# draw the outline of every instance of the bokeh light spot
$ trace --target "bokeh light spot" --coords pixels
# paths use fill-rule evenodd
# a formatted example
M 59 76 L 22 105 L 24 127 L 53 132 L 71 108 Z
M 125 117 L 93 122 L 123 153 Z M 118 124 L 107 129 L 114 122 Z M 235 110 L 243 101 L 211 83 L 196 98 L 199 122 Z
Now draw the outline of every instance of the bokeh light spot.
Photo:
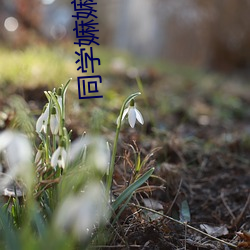
M 64 25 L 60 24 L 55 24 L 57 25 L 53 25 L 51 28 L 50 33 L 53 38 L 53 39 L 58 40 L 63 39 L 65 36 L 67 32 L 67 31 Z
M 55 0 L 42 0 L 41 2 L 43 3 L 41 4 L 48 5 L 52 4 Z
M 16 18 L 12 17 L 7 17 L 9 18 L 6 18 L 4 22 L 4 26 L 7 31 L 12 32 L 16 31 L 18 27 L 18 20 Z

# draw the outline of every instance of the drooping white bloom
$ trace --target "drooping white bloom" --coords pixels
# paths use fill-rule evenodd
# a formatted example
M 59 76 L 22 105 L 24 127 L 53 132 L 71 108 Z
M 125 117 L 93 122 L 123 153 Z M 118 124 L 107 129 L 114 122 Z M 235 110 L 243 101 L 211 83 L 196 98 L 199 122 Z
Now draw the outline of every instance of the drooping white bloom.
M 56 229 L 60 231 L 65 233 L 69 233 L 73 234 L 76 238 L 81 240 L 85 240 L 90 237 L 95 227 L 96 226 L 101 223 L 105 223 L 106 220 L 108 220 L 108 214 L 109 210 L 107 201 L 104 200 L 105 193 L 101 184 L 97 182 L 93 182 L 86 187 L 79 195 L 72 195 L 67 197 L 59 208 L 56 214 L 55 221 L 55 225 Z
M 107 170 L 109 166 L 110 160 L 110 150 L 108 146 L 107 147 L 107 142 L 101 137 L 97 137 L 85 135 L 84 137 L 76 139 L 71 145 L 69 149 L 68 158 L 68 162 L 70 163 L 74 162 L 77 158 L 82 157 L 82 161 L 86 161 L 88 166 L 94 167 L 103 173 L 105 173 Z M 88 153 L 86 155 L 86 149 Z
M 89 145 L 88 150 L 89 154 L 87 154 L 87 157 L 88 165 L 92 165 L 101 172 L 103 173 L 107 172 L 110 162 L 110 151 L 107 145 L 107 143 L 103 138 L 99 137 L 91 137 L 92 140 Z
M 45 109 L 41 115 L 38 119 L 36 125 L 36 132 L 39 133 L 43 131 L 45 134 L 47 131 L 47 127 L 49 116 L 49 105 L 48 103 Z
M 1 182 L 1 188 L 5 186 L 14 179 L 18 177 L 22 178 L 28 187 L 31 183 L 33 178 L 32 165 L 32 155 L 33 157 L 32 148 L 30 142 L 26 136 L 20 133 L 15 132 L 7 130 L 0 134 L 0 152 L 3 156 L 7 165 L 7 172 L 4 179 Z
M 58 133 L 59 129 L 60 122 L 59 120 L 59 116 L 57 111 L 55 107 L 53 107 L 52 110 L 50 118 L 50 129 L 52 134 L 55 135 Z
M 65 149 L 62 145 L 59 145 L 59 146 L 54 152 L 52 155 L 51 160 L 51 165 L 53 168 L 57 168 L 55 167 L 58 166 L 63 169 L 64 169 L 66 164 L 67 158 L 67 153 Z
M 144 120 L 142 114 L 140 112 L 135 106 L 134 100 L 132 99 L 128 108 L 125 109 L 123 113 L 122 120 L 124 119 L 127 114 L 128 114 L 128 120 L 131 127 L 134 128 L 134 127 L 137 119 L 141 124 L 144 124 Z

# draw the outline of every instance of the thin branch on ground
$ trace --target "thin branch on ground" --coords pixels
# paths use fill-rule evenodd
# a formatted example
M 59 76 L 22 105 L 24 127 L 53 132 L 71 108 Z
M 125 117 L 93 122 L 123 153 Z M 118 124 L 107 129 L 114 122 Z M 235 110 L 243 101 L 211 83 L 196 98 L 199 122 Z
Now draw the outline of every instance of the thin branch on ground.
M 234 221 L 233 220 L 235 226 L 237 226 L 240 221 L 244 215 L 246 211 L 249 206 L 250 202 L 250 194 L 249 194 L 246 202 L 241 212 Z
M 220 196 L 223 203 L 226 208 L 231 216 L 234 222 L 236 219 L 236 218 L 233 213 L 229 206 L 228 205 L 225 199 L 224 192 L 225 191 L 222 191 Z
M 178 196 L 179 195 L 182 184 L 182 180 L 183 181 L 181 178 L 178 188 L 178 189 L 174 198 L 166 214 L 169 214 L 171 212 L 172 208 L 175 203 Z
M 237 246 L 233 244 L 220 239 L 210 235 L 202 231 L 187 224 L 187 222 L 182 222 L 172 218 L 172 217 L 165 215 L 152 209 L 139 205 L 129 203 L 131 204 L 127 204 L 131 206 L 132 206 L 149 211 L 153 213 L 157 214 L 161 216 L 184 226 L 185 228 L 185 226 L 190 229 L 200 233 L 212 239 L 227 245 L 233 248 L 237 248 Z

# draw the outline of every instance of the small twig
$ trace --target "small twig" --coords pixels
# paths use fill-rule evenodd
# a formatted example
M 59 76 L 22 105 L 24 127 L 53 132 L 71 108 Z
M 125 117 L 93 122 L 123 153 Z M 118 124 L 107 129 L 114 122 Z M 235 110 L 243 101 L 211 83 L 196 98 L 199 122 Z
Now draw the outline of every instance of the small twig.
M 235 217 L 233 222 L 236 227 L 237 225 L 240 221 L 244 215 L 244 214 L 246 211 L 249 205 L 250 201 L 250 194 L 249 194 L 246 202 L 244 207 L 243 208 L 241 212 L 237 217 L 236 219 Z
M 58 183 L 58 180 L 57 179 L 60 179 L 58 178 L 56 179 L 55 180 L 51 180 L 49 183 L 45 184 L 45 186 L 38 192 L 33 196 L 36 198 L 37 198 L 47 189 L 53 186 L 53 184 Z M 40 186 L 40 183 L 39 184 Z
M 224 196 L 224 192 L 222 190 L 220 197 L 221 195 L 221 199 L 224 205 L 233 219 L 234 222 L 236 219 L 236 218 L 233 213 L 229 206 L 228 206 Z
M 124 234 L 122 238 L 122 236 L 121 236 L 115 227 L 110 223 L 109 225 L 112 227 L 113 231 L 122 242 L 125 246 L 126 247 L 127 247 L 127 243 L 124 239 L 123 237 L 124 237 Z M 121 225 L 118 223 L 117 224 L 117 225 L 120 229 Z
M 187 248 L 187 222 L 184 222 L 185 230 L 185 235 L 184 248 L 186 250 Z
M 187 227 L 188 228 L 198 232 L 212 239 L 220 242 L 229 246 L 233 248 L 237 248 L 237 246 L 233 244 L 220 239 L 210 235 L 200 230 L 189 225 L 185 222 L 182 222 L 172 218 L 172 217 L 165 215 L 152 209 L 139 205 L 134 204 L 130 204 L 128 205 L 134 206 L 141 209 L 144 209 L 153 213 L 157 214 L 177 223 Z
M 107 248 L 111 249 L 109 248 L 115 248 L 113 249 L 118 248 L 122 248 L 129 247 L 126 245 L 119 245 L 111 246 L 101 245 L 97 245 L 95 246 L 91 246 L 88 248 L 92 249 Z M 140 248 L 143 246 L 139 245 L 129 245 L 130 248 L 131 247 L 136 248 Z
M 40 183 L 43 184 L 57 183 L 59 183 L 61 178 L 55 178 L 57 179 L 53 179 L 41 180 Z
M 164 187 L 153 185 L 149 185 L 147 186 L 139 187 L 135 192 L 135 193 L 146 192 L 151 192 L 158 189 L 159 190 L 163 190 L 164 192 L 165 188 Z
M 168 215 L 171 211 L 172 209 L 172 208 L 175 203 L 180 192 L 180 191 L 182 184 L 182 179 L 181 179 L 179 184 L 178 189 L 174 198 L 167 212 Z

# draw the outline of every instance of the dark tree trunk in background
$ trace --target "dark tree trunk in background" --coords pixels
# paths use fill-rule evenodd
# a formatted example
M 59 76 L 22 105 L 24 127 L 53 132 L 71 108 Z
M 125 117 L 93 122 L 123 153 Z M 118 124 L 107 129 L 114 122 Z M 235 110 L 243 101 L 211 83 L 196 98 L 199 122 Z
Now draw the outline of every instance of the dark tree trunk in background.
M 210 23 L 209 21 L 208 26 L 210 52 L 211 52 L 208 59 L 209 65 L 213 68 L 225 71 L 229 71 L 241 69 L 242 70 L 246 69 L 247 70 L 250 66 L 250 0 L 243 0 L 239 1 L 235 0 L 222 0 L 218 1 L 214 0 L 209 2 L 212 4 L 212 9 Z

